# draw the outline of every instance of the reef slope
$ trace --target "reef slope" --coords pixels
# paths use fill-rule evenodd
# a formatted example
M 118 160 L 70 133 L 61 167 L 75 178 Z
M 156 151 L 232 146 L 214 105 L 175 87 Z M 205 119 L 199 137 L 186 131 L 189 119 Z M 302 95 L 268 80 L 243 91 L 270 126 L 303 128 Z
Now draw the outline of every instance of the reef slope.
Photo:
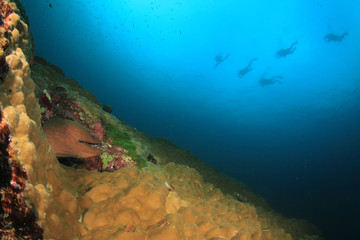
M 1 121 L 0 125 L 1 147 L 0 161 L 1 183 L 0 235 L 2 239 L 115 239 L 130 240 L 145 239 L 149 240 L 174 239 L 184 240 L 225 239 L 240 240 L 251 239 L 255 240 L 294 239 L 322 239 L 320 231 L 305 220 L 287 219 L 272 211 L 264 199 L 252 193 L 246 186 L 220 173 L 185 150 L 177 147 L 167 140 L 149 137 L 137 131 L 112 115 L 104 111 L 94 95 L 80 86 L 75 80 L 67 78 L 62 70 L 41 58 L 33 56 L 34 48 L 25 13 L 18 2 L 1 1 L 1 86 L 0 97 Z M 97 170 L 89 171 L 76 164 L 76 168 L 60 164 L 42 129 L 42 123 L 53 117 L 61 117 L 79 121 L 101 140 L 106 151 L 113 151 L 113 156 L 101 154 L 102 164 L 98 164 L 99 157 L 85 162 L 88 168 Z M 122 146 L 113 149 L 104 133 L 107 124 L 113 127 L 129 142 L 119 139 L 110 139 Z M 114 156 L 122 161 L 120 165 L 109 165 L 104 163 L 105 159 L 112 161 Z

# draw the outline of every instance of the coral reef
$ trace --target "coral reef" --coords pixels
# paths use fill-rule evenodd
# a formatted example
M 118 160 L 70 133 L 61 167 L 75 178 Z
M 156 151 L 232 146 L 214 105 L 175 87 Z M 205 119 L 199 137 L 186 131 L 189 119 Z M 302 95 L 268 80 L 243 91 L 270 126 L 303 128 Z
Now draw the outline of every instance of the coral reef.
M 57 215 L 73 216 L 60 225 L 64 228 L 56 235 L 64 239 L 74 239 L 79 225 L 76 219 L 76 212 L 70 213 L 68 205 L 71 200 L 76 201 L 70 190 L 61 190 L 62 186 L 57 184 L 66 184 L 68 180 L 60 178 L 62 170 L 56 158 L 41 129 L 40 116 L 40 109 L 34 93 L 34 84 L 30 77 L 30 68 L 27 61 L 31 56 L 32 50 L 31 36 L 25 23 L 17 4 L 6 1 L 1 1 L 1 10 L 7 3 L 13 11 L 7 17 L 5 12 L 1 13 L 3 25 L 0 27 L 5 33 L 1 35 L 1 42 L 5 38 L 9 43 L 6 49 L 2 49 L 2 64 L 7 64 L 1 66 L 2 78 L 0 95 L 1 121 L 3 129 L 4 125 L 9 130 L 7 135 L 2 131 L 2 143 L 7 143 L 6 147 L 2 146 L 1 169 L 7 176 L 11 171 L 11 178 L 3 177 L 1 187 L 1 226 L 0 231 L 2 239 L 41 239 L 45 236 L 49 236 L 49 232 L 59 228 L 59 221 L 56 221 Z M 66 202 L 61 200 L 61 196 L 65 194 L 69 196 Z M 51 188 L 56 194 L 51 192 Z
M 113 142 L 114 133 L 116 138 L 120 133 L 104 121 L 105 117 L 103 112 L 95 97 L 88 97 L 93 95 L 89 91 L 83 90 L 79 84 L 70 79 L 67 80 L 62 70 L 49 63 L 45 60 L 35 56 L 36 61 L 32 68 L 32 75 L 36 85 L 36 96 L 38 97 L 41 110 L 41 120 L 44 126 L 45 134 L 49 134 L 48 139 L 57 153 L 57 157 L 67 157 L 67 159 L 60 159 L 60 162 L 69 165 L 80 167 L 82 166 L 89 170 L 108 171 L 114 171 L 120 168 L 135 166 L 140 158 L 135 154 L 134 147 L 130 142 L 128 137 L 120 143 Z M 80 136 L 75 134 L 74 129 L 69 130 L 72 134 L 61 131 L 60 127 L 54 128 L 56 134 L 51 134 L 47 125 L 57 118 L 61 118 L 63 123 L 71 119 L 72 126 L 79 125 L 84 126 L 82 133 L 88 132 L 93 136 L 97 138 L 101 142 L 91 142 L 90 140 L 78 142 Z M 88 153 L 95 153 L 88 155 L 80 154 L 79 148 L 87 149 Z M 72 136 L 73 142 L 63 141 L 59 139 L 65 139 L 65 136 Z M 59 153 L 60 146 L 66 149 L 67 153 Z M 93 148 L 94 144 L 99 145 L 99 149 L 89 148 L 89 142 Z M 74 157 L 84 159 L 80 161 Z M 112 161 L 108 162 L 111 156 Z M 130 147 L 129 152 L 126 148 Z
M 61 69 L 38 57 L 34 57 L 31 36 L 28 30 L 25 14 L 18 2 L 0 1 L 1 13 L 3 24 L 0 28 L 2 48 L 0 66 L 1 74 L 0 108 L 1 112 L 0 131 L 0 169 L 1 173 L 0 192 L 1 197 L 0 220 L 0 235 L 2 239 L 114 239 L 131 240 L 144 239 L 151 240 L 172 239 L 204 240 L 227 239 L 231 240 L 322 239 L 321 234 L 313 225 L 301 220 L 287 219 L 272 211 L 264 199 L 252 193 L 242 184 L 221 174 L 183 149 L 177 147 L 167 140 L 148 137 L 132 128 L 102 109 L 94 95 L 82 88 L 76 81 L 67 78 Z M 72 121 L 71 132 L 65 135 L 72 135 L 75 130 L 75 140 L 91 134 L 97 138 L 96 144 L 101 143 L 101 154 L 82 159 L 74 158 L 69 160 L 78 163 L 77 168 L 61 165 L 56 157 L 57 145 L 63 140 L 55 140 L 51 146 L 51 134 L 46 137 L 42 124 L 46 133 L 46 122 L 56 117 L 66 121 Z M 69 145 L 67 151 L 75 151 Z M 83 157 L 71 154 L 66 156 Z
M 36 222 L 36 217 L 35 213 L 28 205 L 21 194 L 25 187 L 25 182 L 27 179 L 27 174 L 16 159 L 16 151 L 9 146 L 10 140 L 10 132 L 9 127 L 6 122 L 6 118 L 2 115 L 0 117 L 0 140 L 1 144 L 0 163 L 1 178 L 0 187 L 0 200 L 1 204 L 0 213 L 0 236 L 4 239 L 28 238 L 35 239 L 42 239 L 42 235 L 43 231 Z
M 37 223 L 36 214 L 26 201 L 22 195 L 25 189 L 28 178 L 26 171 L 22 166 L 18 158 L 19 150 L 15 147 L 18 143 L 16 138 L 11 138 L 12 125 L 8 123 L 7 115 L 4 106 L 3 101 L 1 101 L 0 130 L 0 140 L 1 144 L 0 163 L 1 178 L 0 189 L 0 233 L 1 239 L 42 239 L 43 231 Z M 16 78 L 21 75 L 15 71 L 22 65 L 21 59 L 16 56 L 23 56 L 21 50 L 12 54 L 8 54 L 10 49 L 14 50 L 22 41 L 21 37 L 26 36 L 26 33 L 20 35 L 17 27 L 23 24 L 15 12 L 17 10 L 15 5 L 2 1 L 0 3 L 0 12 L 2 23 L 0 30 L 1 45 L 0 49 L 1 91 L 1 99 L 4 100 L 4 94 L 8 94 L 10 102 L 19 102 L 19 100 L 11 99 L 11 95 L 16 95 L 21 84 Z

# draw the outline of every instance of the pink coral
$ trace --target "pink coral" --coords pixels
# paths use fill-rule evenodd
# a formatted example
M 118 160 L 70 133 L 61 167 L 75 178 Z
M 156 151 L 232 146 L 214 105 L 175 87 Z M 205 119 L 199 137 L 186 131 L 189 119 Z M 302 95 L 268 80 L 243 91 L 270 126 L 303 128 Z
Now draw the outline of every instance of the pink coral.
M 114 171 L 121 168 L 127 167 L 131 167 L 135 165 L 135 163 L 126 155 L 123 154 L 128 151 L 122 148 L 117 146 L 113 146 L 109 144 L 106 144 L 103 148 L 104 152 L 105 152 L 113 157 L 113 158 L 107 165 L 103 170 L 106 171 Z
M 98 119 L 96 123 L 95 122 L 95 126 L 91 132 L 92 134 L 102 141 L 104 141 L 104 139 L 105 133 L 104 135 L 105 130 L 102 125 L 101 122 L 102 121 Z

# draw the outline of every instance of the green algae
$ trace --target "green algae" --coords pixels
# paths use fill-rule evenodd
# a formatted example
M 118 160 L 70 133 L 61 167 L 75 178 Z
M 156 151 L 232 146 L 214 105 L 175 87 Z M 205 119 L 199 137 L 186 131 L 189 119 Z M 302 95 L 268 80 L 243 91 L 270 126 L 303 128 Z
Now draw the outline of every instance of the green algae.
M 147 166 L 147 164 L 146 160 L 139 156 L 136 152 L 136 147 L 131 140 L 130 136 L 125 132 L 117 128 L 110 124 L 107 124 L 105 127 L 106 135 L 112 139 L 112 140 L 111 144 L 122 148 L 128 151 L 128 155 L 137 163 L 137 167 L 139 168 L 143 168 Z
M 104 154 L 103 152 L 100 156 L 102 160 L 103 165 L 103 169 L 105 169 L 108 165 L 114 158 L 114 156 L 108 154 L 104 152 Z

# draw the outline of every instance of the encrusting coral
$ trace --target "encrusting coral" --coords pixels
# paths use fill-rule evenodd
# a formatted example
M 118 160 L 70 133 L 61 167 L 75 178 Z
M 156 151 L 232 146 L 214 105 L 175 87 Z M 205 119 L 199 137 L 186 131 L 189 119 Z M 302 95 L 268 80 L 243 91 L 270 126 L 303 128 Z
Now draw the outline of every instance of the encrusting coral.
M 76 81 L 66 78 L 62 70 L 43 59 L 32 56 L 33 48 L 24 13 L 18 2 L 0 0 L 1 14 L 3 22 L 1 39 L 2 46 L 0 106 L 1 113 L 0 130 L 1 143 L 0 162 L 1 179 L 0 186 L 1 203 L 0 214 L 0 235 L 2 239 L 75 239 L 88 240 L 92 239 L 151 240 L 171 239 L 176 240 L 214 240 L 218 239 L 239 240 L 260 240 L 321 239 L 321 233 L 312 225 L 304 221 L 286 219 L 272 211 L 262 198 L 252 193 L 243 185 L 217 173 L 214 169 L 197 159 L 186 150 L 178 148 L 168 141 L 149 137 L 135 130 L 105 111 L 90 92 L 82 88 Z M 83 157 L 84 149 L 77 156 L 74 152 L 78 145 L 68 147 L 59 151 L 58 145 L 64 146 L 63 140 L 56 139 L 65 121 L 65 125 L 70 124 L 70 132 L 64 131 L 67 136 L 75 134 L 73 142 L 80 139 L 91 144 L 96 136 L 95 144 L 101 143 L 101 150 L 89 148 L 97 154 L 84 159 L 84 168 L 74 168 L 61 165 L 56 158 L 56 150 L 59 156 Z M 54 130 L 56 137 L 50 133 L 47 138 L 43 131 L 42 124 L 46 133 L 47 121 L 58 121 Z M 87 144 L 85 152 L 89 150 Z

